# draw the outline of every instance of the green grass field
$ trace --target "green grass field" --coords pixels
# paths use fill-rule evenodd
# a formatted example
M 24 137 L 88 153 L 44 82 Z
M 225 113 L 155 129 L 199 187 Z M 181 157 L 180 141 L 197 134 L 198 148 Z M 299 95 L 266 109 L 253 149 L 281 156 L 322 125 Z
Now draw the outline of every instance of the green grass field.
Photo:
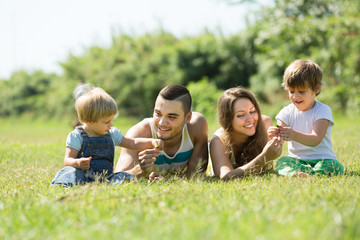
M 177 178 L 159 182 L 150 182 L 141 178 L 137 184 L 126 184 L 116 187 L 97 183 L 65 189 L 60 187 L 50 188 L 49 184 L 57 171 L 62 168 L 66 136 L 71 130 L 70 124 L 61 122 L 48 122 L 17 120 L 0 120 L 0 239 L 302 239 L 360 239 L 360 198 L 359 183 L 360 167 L 359 148 L 360 118 L 349 119 L 338 115 L 335 119 L 336 124 L 332 131 L 332 136 L 335 153 L 346 168 L 345 174 L 341 176 L 302 179 L 279 177 L 274 174 L 253 177 L 225 182 L 212 178 L 207 179 L 199 178 L 188 180 Z M 115 125 L 125 133 L 134 122 L 116 119 Z M 210 126 L 210 135 L 215 131 L 217 124 L 213 122 Z M 121 151 L 118 147 L 116 155 Z

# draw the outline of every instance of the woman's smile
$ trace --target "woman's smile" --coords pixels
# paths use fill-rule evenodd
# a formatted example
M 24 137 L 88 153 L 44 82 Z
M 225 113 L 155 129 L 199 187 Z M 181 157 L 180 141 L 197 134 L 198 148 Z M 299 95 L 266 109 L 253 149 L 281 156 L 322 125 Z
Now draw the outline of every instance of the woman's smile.
M 254 125 L 253 122 L 252 124 L 246 125 L 244 125 L 244 129 L 245 128 L 251 129 Z

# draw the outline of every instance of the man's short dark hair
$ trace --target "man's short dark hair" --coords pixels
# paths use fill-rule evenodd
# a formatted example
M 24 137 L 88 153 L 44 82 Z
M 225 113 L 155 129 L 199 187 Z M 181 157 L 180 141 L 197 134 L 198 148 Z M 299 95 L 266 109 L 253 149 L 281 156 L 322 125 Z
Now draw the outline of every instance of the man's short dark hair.
M 186 87 L 181 85 L 169 85 L 165 87 L 160 91 L 159 96 L 160 96 L 166 100 L 174 100 L 182 102 L 185 115 L 189 112 L 191 111 L 192 99 L 190 93 Z

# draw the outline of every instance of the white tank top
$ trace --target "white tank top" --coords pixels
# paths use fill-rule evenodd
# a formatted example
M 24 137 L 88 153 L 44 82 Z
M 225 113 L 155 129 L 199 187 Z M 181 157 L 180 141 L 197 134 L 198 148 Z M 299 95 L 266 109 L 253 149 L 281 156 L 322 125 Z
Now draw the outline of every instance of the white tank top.
M 160 151 L 160 155 L 157 157 L 153 167 L 153 170 L 157 172 L 161 172 L 173 170 L 182 170 L 186 168 L 189 159 L 192 153 L 194 147 L 190 136 L 187 128 L 187 124 L 185 124 L 182 131 L 182 135 L 181 144 L 178 150 L 173 157 L 168 156 L 163 150 Z M 152 138 L 157 139 L 157 137 L 154 123 L 153 118 L 146 118 L 150 125 Z

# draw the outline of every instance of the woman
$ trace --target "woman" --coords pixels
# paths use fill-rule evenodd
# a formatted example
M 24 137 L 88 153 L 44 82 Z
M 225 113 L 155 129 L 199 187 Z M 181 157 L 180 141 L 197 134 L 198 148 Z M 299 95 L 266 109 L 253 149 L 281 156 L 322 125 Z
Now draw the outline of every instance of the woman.
M 229 179 L 255 173 L 260 173 L 267 169 L 272 167 L 272 161 L 281 155 L 282 145 L 280 139 L 276 138 L 269 140 L 267 136 L 267 129 L 272 126 L 272 122 L 270 118 L 261 114 L 259 106 L 255 97 L 246 89 L 239 87 L 227 89 L 218 100 L 218 116 L 221 128 L 216 131 L 210 141 L 210 153 L 214 174 L 222 179 Z

